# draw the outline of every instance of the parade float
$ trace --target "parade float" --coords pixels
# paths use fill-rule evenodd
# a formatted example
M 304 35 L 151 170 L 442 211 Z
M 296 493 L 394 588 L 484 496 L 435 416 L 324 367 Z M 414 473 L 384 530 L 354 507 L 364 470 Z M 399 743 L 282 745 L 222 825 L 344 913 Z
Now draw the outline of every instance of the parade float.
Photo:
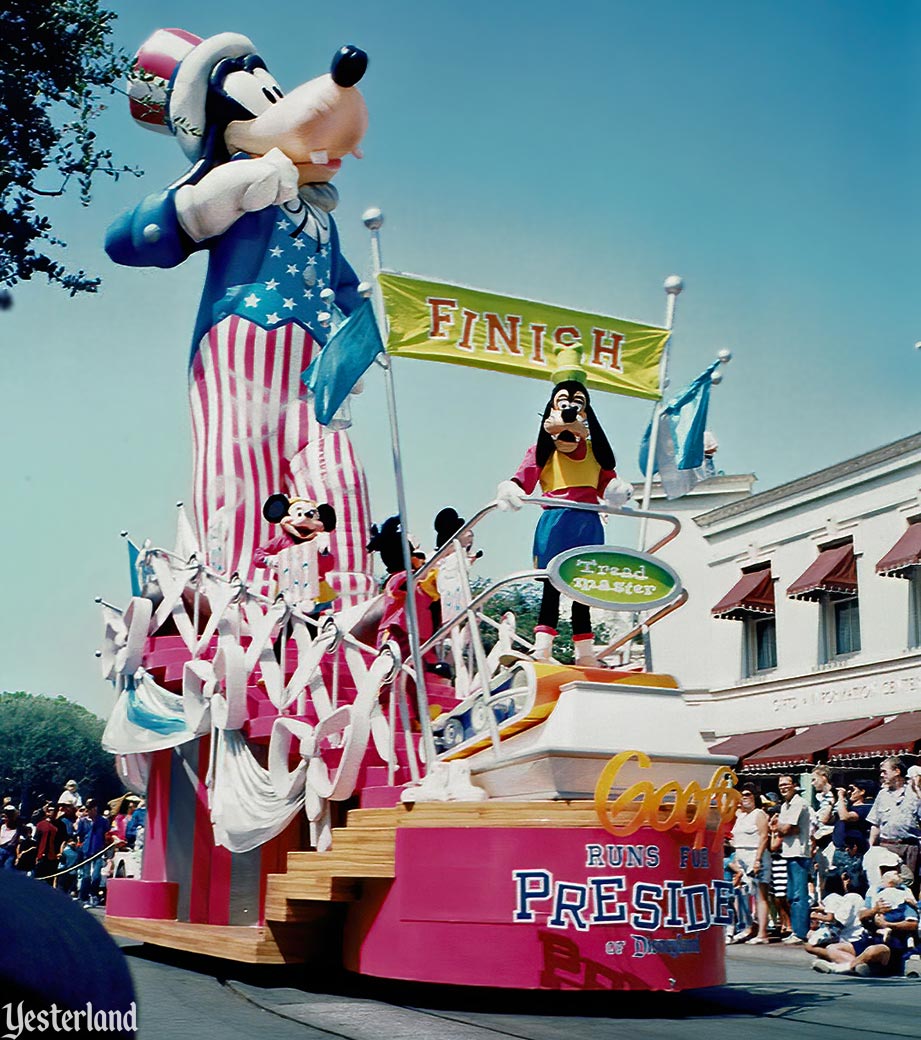
M 331 180 L 346 155 L 357 155 L 368 117 L 357 87 L 368 59 L 351 45 L 336 52 L 330 73 L 284 94 L 249 39 L 230 33 L 203 40 L 181 30 L 160 30 L 141 48 L 129 92 L 137 121 L 174 134 L 192 165 L 185 176 L 112 224 L 106 249 L 118 263 L 173 267 L 199 248 L 209 251 L 209 266 L 190 362 L 194 517 L 180 504 L 173 548 L 130 544 L 132 595 L 124 609 L 104 601 L 103 673 L 117 693 L 103 739 L 127 784 L 146 796 L 148 812 L 140 876 L 110 881 L 105 921 L 112 932 L 161 945 L 255 964 L 321 960 L 379 978 L 528 989 L 682 989 L 724 982 L 724 928 L 732 922 L 733 887 L 723 880 L 722 836 L 737 807 L 730 760 L 709 755 L 675 679 L 641 667 L 627 650 L 687 597 L 678 575 L 655 554 L 679 530 L 676 518 L 632 507 L 588 398 L 591 391 L 657 399 L 670 327 L 646 326 L 380 270 L 379 215 L 368 212 L 375 278 L 362 284 L 339 251 Z M 393 378 L 394 357 L 477 366 L 542 381 L 552 389 L 534 446 L 519 469 L 469 521 L 442 510 L 437 550 L 425 560 L 409 542 Z M 373 527 L 364 478 L 349 443 L 350 397 L 362 376 L 386 381 L 399 515 Z M 537 521 L 534 567 L 471 584 L 471 540 L 522 507 Z M 518 631 L 514 615 L 491 618 L 488 605 L 505 587 L 531 579 L 545 582 L 540 622 L 533 641 Z M 657 525 L 657 539 L 646 552 L 604 542 L 602 516 L 643 526 Z M 561 596 L 572 603 L 577 663 L 561 664 L 552 653 Z M 596 647 L 589 609 L 626 618 L 618 638 Z M 382 589 L 374 579 L 372 552 L 389 572 Z

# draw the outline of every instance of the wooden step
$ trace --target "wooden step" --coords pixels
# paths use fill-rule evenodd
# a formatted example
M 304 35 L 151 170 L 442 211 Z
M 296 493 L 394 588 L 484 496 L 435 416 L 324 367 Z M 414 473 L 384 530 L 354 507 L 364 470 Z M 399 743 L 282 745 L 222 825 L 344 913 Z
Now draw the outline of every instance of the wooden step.
M 326 853 L 307 852 L 289 853 L 288 871 L 285 877 L 312 878 L 391 878 L 395 876 L 395 855 L 392 848 L 388 853 L 386 850 L 357 852 L 353 854 L 332 852 Z
M 317 899 L 318 887 L 311 883 L 295 883 L 286 875 L 268 875 L 265 905 L 265 919 L 270 922 L 318 925 L 328 921 L 337 906 L 357 899 L 360 893 L 360 884 L 348 879 L 330 879 L 330 883 L 323 891 L 326 899 Z
M 337 876 L 329 874 L 311 874 L 306 872 L 297 874 L 269 874 L 267 880 L 266 899 L 276 905 L 282 900 L 309 900 L 323 903 L 350 902 L 358 898 L 360 893 L 360 882 L 349 876 Z
M 344 827 L 334 827 L 332 831 L 332 848 L 326 852 L 316 855 L 329 856 L 341 853 L 346 853 L 351 856 L 360 856 L 364 850 L 374 852 L 393 849 L 396 831 L 393 823 L 384 826 Z M 303 855 L 299 852 L 290 852 L 289 857 Z
M 356 839 L 368 829 L 379 829 L 402 827 L 535 827 L 543 826 L 564 827 L 598 827 L 599 821 L 593 801 L 549 801 L 502 802 L 497 801 L 404 803 L 392 808 L 355 809 L 348 813 L 348 826 L 345 830 L 354 834 Z

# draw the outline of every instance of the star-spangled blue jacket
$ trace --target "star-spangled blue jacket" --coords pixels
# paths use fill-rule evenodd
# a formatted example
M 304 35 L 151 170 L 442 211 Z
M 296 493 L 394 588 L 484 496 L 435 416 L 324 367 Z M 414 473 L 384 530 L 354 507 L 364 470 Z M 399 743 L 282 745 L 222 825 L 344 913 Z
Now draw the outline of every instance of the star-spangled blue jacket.
M 336 306 L 347 316 L 363 301 L 357 292 L 358 278 L 340 250 L 338 233 L 334 220 L 329 216 L 329 242 L 323 245 L 306 233 L 297 234 L 290 217 L 280 206 L 242 215 L 224 234 L 196 243 L 180 227 L 175 205 L 176 187 L 148 195 L 132 210 L 126 211 L 109 226 L 104 249 L 114 262 L 128 266 L 175 267 L 197 250 L 209 250 L 208 269 L 192 339 L 190 364 L 206 332 L 230 314 L 237 314 L 265 328 L 278 328 L 292 321 L 304 327 L 322 345 L 329 334 L 316 319 L 320 311 L 328 309 L 320 298 L 320 290 L 328 286 L 334 290 Z M 314 268 L 308 283 L 303 274 L 308 267 Z

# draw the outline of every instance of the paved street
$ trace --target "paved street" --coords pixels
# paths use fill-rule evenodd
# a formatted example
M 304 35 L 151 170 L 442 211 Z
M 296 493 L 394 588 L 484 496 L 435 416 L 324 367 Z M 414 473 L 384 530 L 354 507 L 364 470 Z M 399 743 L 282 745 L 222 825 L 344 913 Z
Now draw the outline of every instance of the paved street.
M 503 1036 L 534 1040 L 606 1040 L 620 1036 L 677 1040 L 710 1040 L 732 1028 L 747 1040 L 820 1040 L 825 1037 L 855 1040 L 882 1034 L 917 1038 L 921 980 L 869 980 L 817 974 L 809 969 L 809 958 L 800 950 L 737 947 L 729 951 L 729 984 L 691 994 L 524 994 L 423 987 L 339 977 L 307 982 L 301 969 L 240 969 L 221 962 L 190 958 L 125 944 L 138 992 L 141 1040 L 216 1040 L 270 1029 L 273 1039 L 343 1037 L 352 1040 L 495 1040 Z

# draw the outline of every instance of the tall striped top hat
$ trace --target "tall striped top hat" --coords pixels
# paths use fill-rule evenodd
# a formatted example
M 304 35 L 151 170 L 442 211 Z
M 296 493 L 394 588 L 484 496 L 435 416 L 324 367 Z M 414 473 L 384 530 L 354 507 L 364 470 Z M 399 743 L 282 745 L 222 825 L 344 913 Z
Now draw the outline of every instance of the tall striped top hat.
M 193 162 L 201 158 L 205 137 L 205 109 L 210 72 L 222 58 L 239 57 L 255 53 L 255 47 L 249 39 L 239 34 L 223 33 L 204 39 L 180 29 L 158 29 L 143 44 L 136 55 L 134 65 L 129 75 L 128 90 L 131 115 L 140 125 L 158 132 L 175 134 L 184 153 Z

